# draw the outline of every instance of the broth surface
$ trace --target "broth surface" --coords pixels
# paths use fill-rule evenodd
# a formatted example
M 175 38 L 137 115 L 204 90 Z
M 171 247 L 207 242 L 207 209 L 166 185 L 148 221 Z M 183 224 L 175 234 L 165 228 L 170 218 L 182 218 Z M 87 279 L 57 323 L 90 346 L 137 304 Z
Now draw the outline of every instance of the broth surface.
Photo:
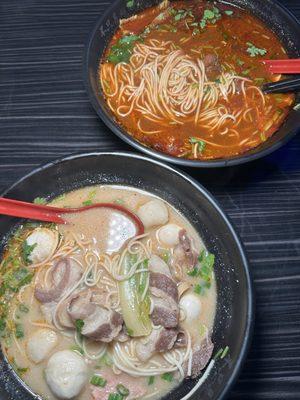
M 75 398 L 81 400 L 105 400 L 111 392 L 115 391 L 116 384 L 121 384 L 133 391 L 127 399 L 141 398 L 158 399 L 178 385 L 182 379 L 177 372 L 166 374 L 155 374 L 151 379 L 151 374 L 132 377 L 114 365 L 114 348 L 116 342 L 105 344 L 87 338 L 78 347 L 78 341 L 74 335 L 74 328 L 58 330 L 49 316 L 49 303 L 43 304 L 37 300 L 35 291 L 42 281 L 47 282 L 55 259 L 59 259 L 60 255 L 72 258 L 86 269 L 90 268 L 87 278 L 91 288 L 95 288 L 104 295 L 111 285 L 118 284 L 110 281 L 110 276 L 106 269 L 109 264 L 101 263 L 104 258 L 116 256 L 116 252 L 107 239 L 112 236 L 116 228 L 114 221 L 122 227 L 118 214 L 101 209 L 92 209 L 83 213 L 67 214 L 63 216 L 69 224 L 56 226 L 45 224 L 38 226 L 26 225 L 13 236 L 8 246 L 1 265 L 1 288 L 6 281 L 7 271 L 14 269 L 12 262 L 17 268 L 19 260 L 17 255 L 20 247 L 24 250 L 24 239 L 28 241 L 31 234 L 45 227 L 59 236 L 59 244 L 52 256 L 40 265 L 37 263 L 27 264 L 28 271 L 33 274 L 33 278 L 7 297 L 8 291 L 4 296 L 0 310 L 6 321 L 6 331 L 2 330 L 2 348 L 8 360 L 27 385 L 36 393 L 48 400 L 56 400 L 60 398 L 54 394 L 45 378 L 49 357 L 61 350 L 71 350 L 79 355 L 83 352 L 82 356 L 87 366 L 88 379 L 80 393 Z M 166 259 L 172 273 L 177 279 L 178 289 L 183 282 L 189 286 L 183 295 L 190 294 L 198 296 L 201 306 L 200 315 L 196 322 L 190 323 L 186 317 L 178 324 L 189 332 L 193 344 L 197 344 L 204 335 L 211 335 L 213 329 L 217 298 L 215 281 L 213 272 L 210 278 L 209 284 L 201 294 L 196 290 L 199 280 L 193 273 L 189 275 L 185 273 L 179 279 L 172 263 L 173 248 L 161 244 L 159 229 L 166 224 L 160 224 L 146 228 L 146 239 L 140 239 L 147 247 L 151 241 L 151 252 Z M 110 186 L 93 186 L 70 192 L 54 200 L 51 205 L 59 207 L 77 207 L 89 203 L 112 203 L 124 206 L 127 210 L 139 214 L 140 207 L 157 198 L 145 192 L 126 187 Z M 55 331 L 58 337 L 57 343 L 44 360 L 38 363 L 33 362 L 29 356 L 30 337 L 40 329 L 49 329 Z M 204 255 L 205 249 L 203 242 L 188 220 L 170 205 L 164 202 L 168 213 L 168 223 L 183 228 L 191 239 L 195 253 Z M 97 387 L 88 382 L 95 373 L 108 381 L 105 387 Z M 153 365 L 166 362 L 161 353 L 155 353 L 150 360 Z M 127 351 L 137 338 L 130 338 L 126 343 L 119 342 L 119 346 Z M 112 292 L 111 305 L 123 315 L 122 307 L 114 306 L 116 293 Z M 96 282 L 91 282 L 95 277 L 96 270 L 102 277 Z M 86 349 L 88 354 L 102 354 L 94 359 L 86 355 Z M 9 302 L 4 311 L 4 304 L 9 298 Z M 95 267 L 91 264 L 97 259 Z M 128 232 L 127 225 L 124 230 Z
M 127 20 L 121 20 L 120 27 L 113 37 L 99 66 L 99 80 L 108 105 L 117 120 L 129 134 L 147 146 L 173 156 L 194 159 L 210 159 L 225 158 L 245 152 L 259 145 L 272 136 L 287 116 L 294 99 L 292 94 L 276 94 L 264 95 L 260 88 L 264 83 L 281 79 L 281 76 L 270 74 L 261 61 L 265 59 L 286 59 L 287 55 L 276 35 L 261 21 L 247 12 L 223 3 L 202 1 L 175 1 L 150 8 Z

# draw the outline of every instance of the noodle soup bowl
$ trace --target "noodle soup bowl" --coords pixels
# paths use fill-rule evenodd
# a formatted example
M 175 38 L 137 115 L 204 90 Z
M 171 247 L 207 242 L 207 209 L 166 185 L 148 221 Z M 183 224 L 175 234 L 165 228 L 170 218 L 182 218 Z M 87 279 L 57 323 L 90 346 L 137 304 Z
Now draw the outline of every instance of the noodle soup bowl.
M 285 121 L 273 135 L 260 145 L 244 153 L 226 158 L 207 160 L 193 160 L 170 156 L 147 146 L 137 140 L 126 131 L 115 118 L 112 112 L 107 105 L 99 80 L 99 65 L 106 48 L 119 25 L 120 19 L 129 17 L 149 7 L 159 3 L 159 1 L 145 0 L 134 2 L 134 6 L 130 8 L 126 7 L 126 1 L 116 0 L 97 22 L 91 34 L 86 47 L 84 62 L 84 79 L 89 98 L 97 114 L 108 127 L 115 134 L 128 144 L 149 155 L 164 161 L 190 167 L 209 168 L 231 166 L 245 163 L 265 156 L 276 150 L 289 141 L 300 129 L 300 111 L 297 106 L 291 109 Z M 263 21 L 267 27 L 271 28 L 277 35 L 291 58 L 300 58 L 300 25 L 293 15 L 280 4 L 273 0 L 267 0 L 263 2 L 259 0 L 233 0 L 226 3 L 246 10 Z M 295 104 L 297 105 L 300 100 L 298 95 Z
M 229 220 L 211 194 L 189 176 L 157 161 L 141 156 L 128 153 L 90 153 L 64 158 L 38 168 L 17 182 L 2 195 L 7 197 L 32 202 L 34 198 L 42 196 L 50 200 L 66 192 L 95 184 L 128 186 L 146 191 L 163 199 L 185 216 L 198 232 L 209 251 L 215 255 L 216 260 L 214 270 L 217 287 L 217 307 L 212 338 L 214 345 L 214 356 L 228 346 L 228 351 L 223 353 L 223 357 L 211 362 L 200 378 L 184 380 L 179 386 L 166 396 L 166 400 L 195 399 L 211 400 L 224 399 L 236 378 L 246 357 L 250 342 L 253 324 L 253 298 L 252 285 L 247 260 L 241 243 Z M 0 391 L 1 399 L 9 399 L 28 400 L 39 399 L 16 374 L 1 353 L 0 364 Z M 2 215 L 0 229 L 2 251 L 10 232 L 20 224 L 20 220 Z

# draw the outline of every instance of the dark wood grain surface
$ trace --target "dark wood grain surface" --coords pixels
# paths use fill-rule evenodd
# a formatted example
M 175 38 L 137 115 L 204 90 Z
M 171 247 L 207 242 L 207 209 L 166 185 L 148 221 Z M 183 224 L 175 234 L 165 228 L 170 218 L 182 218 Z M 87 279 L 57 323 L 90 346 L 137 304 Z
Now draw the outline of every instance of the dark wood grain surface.
M 38 165 L 73 152 L 81 152 L 95 150 L 130 150 L 121 141 L 114 137 L 97 117 L 88 100 L 82 81 L 82 56 L 85 42 L 94 22 L 110 3 L 102 0 L 0 0 L 0 191 Z M 238 381 L 229 397 L 233 400 L 286 399 L 300 399 L 300 137 L 298 136 L 282 149 L 260 161 L 237 168 L 209 172 L 201 171 L 188 171 L 211 191 L 231 218 L 245 245 L 251 264 L 257 296 L 256 322 L 254 339 L 249 356 Z M 281 0 L 300 19 L 300 0 Z

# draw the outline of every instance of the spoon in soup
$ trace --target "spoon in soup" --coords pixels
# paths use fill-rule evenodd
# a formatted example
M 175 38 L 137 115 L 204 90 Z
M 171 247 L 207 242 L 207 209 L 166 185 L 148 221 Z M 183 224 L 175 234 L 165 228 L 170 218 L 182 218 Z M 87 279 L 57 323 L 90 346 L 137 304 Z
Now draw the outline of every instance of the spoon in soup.
M 85 212 L 87 217 L 89 215 L 90 222 L 89 226 L 101 227 L 99 236 L 107 236 L 108 237 L 107 246 L 107 250 L 111 252 L 116 251 L 121 248 L 123 243 L 129 239 L 144 234 L 144 225 L 138 216 L 123 206 L 113 203 L 97 203 L 77 208 L 62 208 L 36 204 L 15 200 L 0 197 L 0 214 L 5 215 L 30 219 L 35 220 L 55 223 L 65 225 L 77 225 L 80 231 L 80 215 Z M 98 209 L 99 213 L 95 214 Z

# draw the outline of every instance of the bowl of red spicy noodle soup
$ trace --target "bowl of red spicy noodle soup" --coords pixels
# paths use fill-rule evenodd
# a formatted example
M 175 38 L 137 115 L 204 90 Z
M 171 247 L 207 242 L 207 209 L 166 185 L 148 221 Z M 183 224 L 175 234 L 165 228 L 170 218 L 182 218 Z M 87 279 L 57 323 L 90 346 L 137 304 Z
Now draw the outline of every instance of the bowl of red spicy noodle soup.
M 297 133 L 300 121 L 297 96 L 293 94 L 264 94 L 261 88 L 264 83 L 284 79 L 284 76 L 271 74 L 263 63 L 263 59 L 283 59 L 300 57 L 300 26 L 294 17 L 280 5 L 273 1 L 239 0 L 228 3 L 200 1 L 126 2 L 116 1 L 97 23 L 90 37 L 85 56 L 85 78 L 89 97 L 97 113 L 107 126 L 122 139 L 136 148 L 159 159 L 187 166 L 202 167 L 216 167 L 239 164 L 259 158 L 272 152 L 281 146 Z

